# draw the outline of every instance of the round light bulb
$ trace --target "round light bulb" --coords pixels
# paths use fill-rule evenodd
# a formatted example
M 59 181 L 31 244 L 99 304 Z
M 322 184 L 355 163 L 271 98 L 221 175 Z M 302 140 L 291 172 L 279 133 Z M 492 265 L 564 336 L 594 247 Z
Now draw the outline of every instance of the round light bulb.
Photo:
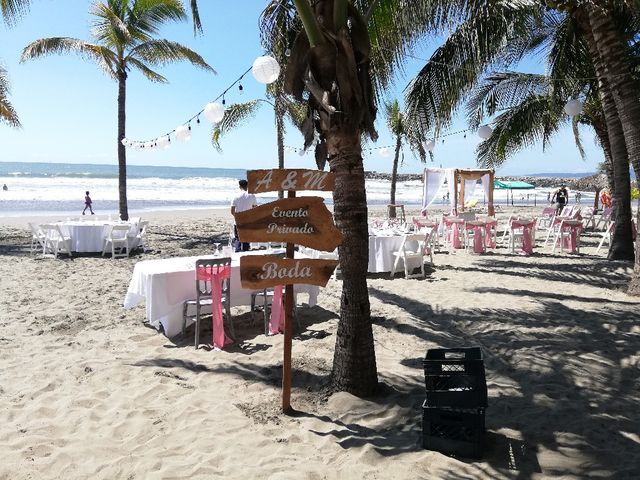
M 573 99 L 568 101 L 564 107 L 564 111 L 567 115 L 571 116 L 575 116 L 580 115 L 583 109 L 583 103 L 577 99 Z

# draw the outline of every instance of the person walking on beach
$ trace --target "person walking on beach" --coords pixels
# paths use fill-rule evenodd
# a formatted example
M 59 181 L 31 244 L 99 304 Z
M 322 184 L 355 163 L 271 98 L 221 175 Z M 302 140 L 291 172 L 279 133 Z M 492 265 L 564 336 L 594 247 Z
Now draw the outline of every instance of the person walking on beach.
M 556 215 L 560 215 L 561 212 L 568 202 L 569 195 L 566 188 L 566 184 L 562 183 L 560 187 L 554 194 L 552 198 L 552 203 L 557 202 Z
M 92 209 L 92 201 L 89 194 L 91 192 L 87 191 L 85 193 L 85 206 L 83 210 L 82 215 L 85 215 L 86 210 L 88 207 L 92 215 L 94 215 L 94 213 Z
M 248 181 L 243 179 L 239 181 L 240 194 L 233 199 L 231 205 L 231 213 L 234 217 L 236 213 L 239 213 L 254 208 L 257 204 L 255 195 L 247 193 L 248 185 Z M 234 222 L 234 236 L 233 243 L 236 252 L 247 251 L 250 249 L 250 243 L 239 241 L 237 227 Z
M 8 191 L 8 188 L 6 184 L 3 184 L 2 190 L 4 191 Z

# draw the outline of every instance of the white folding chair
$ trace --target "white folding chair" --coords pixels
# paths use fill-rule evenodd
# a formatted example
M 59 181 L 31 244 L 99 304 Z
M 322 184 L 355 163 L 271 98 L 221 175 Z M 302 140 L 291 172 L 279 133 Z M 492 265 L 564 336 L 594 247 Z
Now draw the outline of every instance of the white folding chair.
M 104 240 L 102 256 L 111 248 L 112 259 L 125 257 L 129 256 L 130 246 L 128 234 L 130 229 L 130 225 L 115 225 L 111 226 L 107 235 Z
M 147 227 L 149 223 L 148 221 L 141 221 L 141 222 L 134 224 L 130 227 L 127 235 L 129 239 L 129 248 L 132 250 L 139 248 L 145 253 L 146 245 L 145 240 Z
M 43 256 L 51 255 L 56 259 L 59 253 L 65 253 L 72 257 L 71 248 L 71 237 L 63 232 L 59 224 L 43 224 L 41 227 L 45 235 L 43 250 Z
M 424 264 L 425 248 L 425 234 L 406 234 L 403 239 L 399 250 L 391 253 L 396 257 L 390 276 L 392 279 L 396 272 L 400 260 L 402 260 L 404 264 L 405 279 L 416 278 L 424 278 L 425 276 Z M 410 264 L 415 264 L 415 260 L 419 260 L 419 265 L 421 270 L 421 274 L 410 274 Z
M 29 222 L 28 224 L 31 230 L 32 234 L 32 239 L 30 251 L 31 255 L 35 254 L 39 251 L 44 251 L 46 235 L 39 224 Z
M 607 248 L 610 248 L 612 241 L 612 237 L 615 226 L 615 222 L 609 222 L 606 230 L 601 233 L 602 237 L 596 250 L 596 254 L 601 250 L 605 242 L 607 242 Z

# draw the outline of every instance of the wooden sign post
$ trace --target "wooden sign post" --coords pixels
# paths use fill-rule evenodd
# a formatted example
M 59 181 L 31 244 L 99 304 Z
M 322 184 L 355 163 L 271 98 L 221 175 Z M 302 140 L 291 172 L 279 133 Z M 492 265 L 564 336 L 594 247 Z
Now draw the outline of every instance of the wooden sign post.
M 264 241 L 271 242 L 286 242 L 286 258 L 270 256 L 245 256 L 240 259 L 241 282 L 243 288 L 257 289 L 285 285 L 285 321 L 282 396 L 282 408 L 285 413 L 290 411 L 291 377 L 291 361 L 294 303 L 293 284 L 326 285 L 338 262 L 333 260 L 294 259 L 294 244 L 300 244 L 317 250 L 332 251 L 342 242 L 342 234 L 335 226 L 331 215 L 321 197 L 296 197 L 296 190 L 332 191 L 335 184 L 335 174 L 316 170 L 296 169 L 271 170 L 255 170 L 247 172 L 249 193 L 258 193 L 283 190 L 288 191 L 288 198 L 278 200 L 235 215 L 240 242 Z

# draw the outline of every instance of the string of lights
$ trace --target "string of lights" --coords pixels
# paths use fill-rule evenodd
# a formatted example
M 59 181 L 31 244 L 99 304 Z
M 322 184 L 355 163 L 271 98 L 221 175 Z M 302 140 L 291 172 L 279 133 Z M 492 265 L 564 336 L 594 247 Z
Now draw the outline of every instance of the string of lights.
M 237 85 L 240 92 L 243 91 L 242 81 L 247 73 L 251 71 L 255 79 L 259 82 L 265 84 L 271 83 L 277 79 L 280 71 L 280 66 L 274 58 L 269 56 L 262 56 L 257 58 L 249 68 L 248 68 L 219 94 L 214 100 L 177 127 L 167 132 L 152 139 L 140 140 L 134 140 L 126 138 L 121 139 L 122 144 L 128 147 L 136 149 L 153 149 L 157 147 L 166 148 L 170 145 L 172 134 L 177 140 L 188 141 L 191 137 L 191 123 L 195 120 L 196 124 L 200 124 L 200 116 L 203 115 L 212 123 L 219 123 L 222 119 L 224 115 L 224 109 L 226 102 L 225 97 L 231 89 Z M 221 99 L 221 103 L 217 102 Z

